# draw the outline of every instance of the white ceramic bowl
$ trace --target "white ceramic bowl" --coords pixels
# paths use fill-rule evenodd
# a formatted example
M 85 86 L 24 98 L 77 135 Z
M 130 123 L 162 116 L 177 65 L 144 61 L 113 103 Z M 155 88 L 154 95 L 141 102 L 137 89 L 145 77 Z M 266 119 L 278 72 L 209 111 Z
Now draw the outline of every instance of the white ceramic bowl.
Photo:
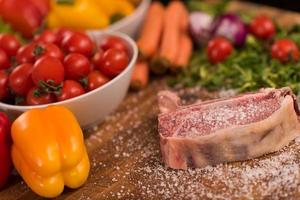
M 122 32 L 132 37 L 132 38 L 136 38 L 135 37 L 139 31 L 141 25 L 144 20 L 146 14 L 148 9 L 151 2 L 151 0 L 142 0 L 141 2 L 132 14 L 114 23 L 106 28 L 106 30 L 114 31 L 118 32 Z M 86 32 L 93 34 L 99 32 L 99 30 L 90 30 Z
M 46 107 L 50 105 L 60 105 L 64 106 L 68 108 L 74 113 L 78 120 L 82 128 L 87 128 L 94 125 L 98 123 L 102 120 L 110 113 L 116 109 L 126 95 L 130 83 L 132 71 L 138 55 L 138 51 L 135 42 L 128 36 L 122 33 L 108 32 L 97 33 L 89 36 L 98 44 L 104 38 L 112 35 L 116 36 L 120 38 L 124 41 L 127 46 L 129 52 L 130 58 L 130 62 L 128 66 L 117 76 L 113 79 L 104 85 L 94 90 L 77 97 L 60 102 L 49 104 L 34 106 L 21 106 L 5 104 L 0 102 L 0 110 L 5 112 L 12 120 L 19 116 L 22 112 L 35 108 L 42 108 Z

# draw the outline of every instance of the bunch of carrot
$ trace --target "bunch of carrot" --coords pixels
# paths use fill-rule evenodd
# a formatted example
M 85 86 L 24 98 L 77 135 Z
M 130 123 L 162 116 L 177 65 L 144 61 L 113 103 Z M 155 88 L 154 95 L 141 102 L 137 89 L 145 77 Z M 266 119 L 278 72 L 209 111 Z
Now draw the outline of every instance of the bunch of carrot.
M 191 39 L 188 33 L 188 12 L 182 1 L 171 1 L 167 7 L 165 7 L 159 2 L 154 1 L 150 6 L 139 36 L 137 43 L 140 53 L 139 60 L 134 69 L 131 86 L 137 89 L 143 88 L 147 85 L 149 77 L 149 70 L 156 74 L 163 74 L 168 70 L 177 71 L 187 66 L 189 60 L 192 53 L 193 48 Z

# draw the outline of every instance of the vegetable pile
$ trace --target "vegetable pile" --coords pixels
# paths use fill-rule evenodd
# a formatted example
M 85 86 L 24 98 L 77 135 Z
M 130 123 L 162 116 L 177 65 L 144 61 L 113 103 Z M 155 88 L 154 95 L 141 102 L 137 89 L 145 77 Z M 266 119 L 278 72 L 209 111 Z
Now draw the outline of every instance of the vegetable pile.
M 127 66 L 129 62 L 129 57 L 127 47 L 120 38 L 112 36 L 105 38 L 98 48 L 85 33 L 78 32 L 74 32 L 67 29 L 57 29 L 55 30 L 46 30 L 40 34 L 35 36 L 32 42 L 22 46 L 18 39 L 14 36 L 10 34 L 0 34 L 0 101 L 7 103 L 21 105 L 36 105 L 45 104 L 68 99 L 78 96 L 95 89 L 103 85 L 123 71 Z
M 206 13 L 195 11 L 190 14 L 190 27 L 191 33 L 195 42 L 199 48 L 193 54 L 188 67 L 174 79 L 170 80 L 170 85 L 195 86 L 199 85 L 211 90 L 234 89 L 240 92 L 256 90 L 263 87 L 279 87 L 288 86 L 292 88 L 296 93 L 300 93 L 300 75 L 299 71 L 300 67 L 298 45 L 300 45 L 300 31 L 299 26 L 292 27 L 288 30 L 277 27 L 269 17 L 261 15 L 255 17 L 247 24 L 237 15 L 230 13 L 223 13 L 214 18 Z M 204 21 L 203 25 L 200 21 Z

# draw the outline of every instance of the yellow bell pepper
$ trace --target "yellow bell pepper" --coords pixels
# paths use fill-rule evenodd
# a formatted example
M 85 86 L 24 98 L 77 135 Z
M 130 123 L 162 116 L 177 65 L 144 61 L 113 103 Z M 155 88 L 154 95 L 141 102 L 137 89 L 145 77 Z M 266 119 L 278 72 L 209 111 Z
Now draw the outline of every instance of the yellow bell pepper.
M 73 4 L 62 4 L 57 2 L 57 0 L 51 0 L 50 11 L 47 17 L 47 24 L 49 28 L 63 27 L 78 30 L 94 29 L 98 29 L 103 28 L 109 25 L 110 20 L 108 16 L 93 2 L 96 0 L 73 0 Z
M 61 106 L 51 106 L 44 109 L 33 109 L 26 112 L 16 119 L 12 125 L 11 132 L 13 141 L 12 152 L 12 158 L 15 167 L 26 183 L 32 190 L 41 196 L 50 198 L 55 197 L 62 193 L 65 185 L 71 188 L 77 188 L 84 184 L 89 174 L 90 164 L 86 149 L 84 143 L 82 130 L 73 114 L 67 109 Z
M 121 14 L 125 16 L 127 16 L 131 14 L 134 10 L 134 7 L 132 3 L 127 0 L 93 0 L 98 6 L 101 9 L 110 17 L 116 14 Z

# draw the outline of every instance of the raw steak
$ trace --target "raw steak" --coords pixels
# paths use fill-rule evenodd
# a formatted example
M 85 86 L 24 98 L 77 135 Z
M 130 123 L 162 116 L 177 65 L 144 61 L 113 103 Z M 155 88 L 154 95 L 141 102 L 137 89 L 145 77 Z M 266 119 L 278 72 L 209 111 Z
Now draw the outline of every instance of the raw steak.
M 201 167 L 225 162 L 246 160 L 277 151 L 286 145 L 300 134 L 299 111 L 295 96 L 289 88 L 282 88 L 280 89 L 263 89 L 256 93 L 249 93 L 231 98 L 214 100 L 201 102 L 186 106 L 182 106 L 180 98 L 174 93 L 167 91 L 163 91 L 158 94 L 159 107 L 161 112 L 158 117 L 158 128 L 160 135 L 160 143 L 163 159 L 166 165 L 172 168 L 179 169 L 186 169 L 189 167 Z

